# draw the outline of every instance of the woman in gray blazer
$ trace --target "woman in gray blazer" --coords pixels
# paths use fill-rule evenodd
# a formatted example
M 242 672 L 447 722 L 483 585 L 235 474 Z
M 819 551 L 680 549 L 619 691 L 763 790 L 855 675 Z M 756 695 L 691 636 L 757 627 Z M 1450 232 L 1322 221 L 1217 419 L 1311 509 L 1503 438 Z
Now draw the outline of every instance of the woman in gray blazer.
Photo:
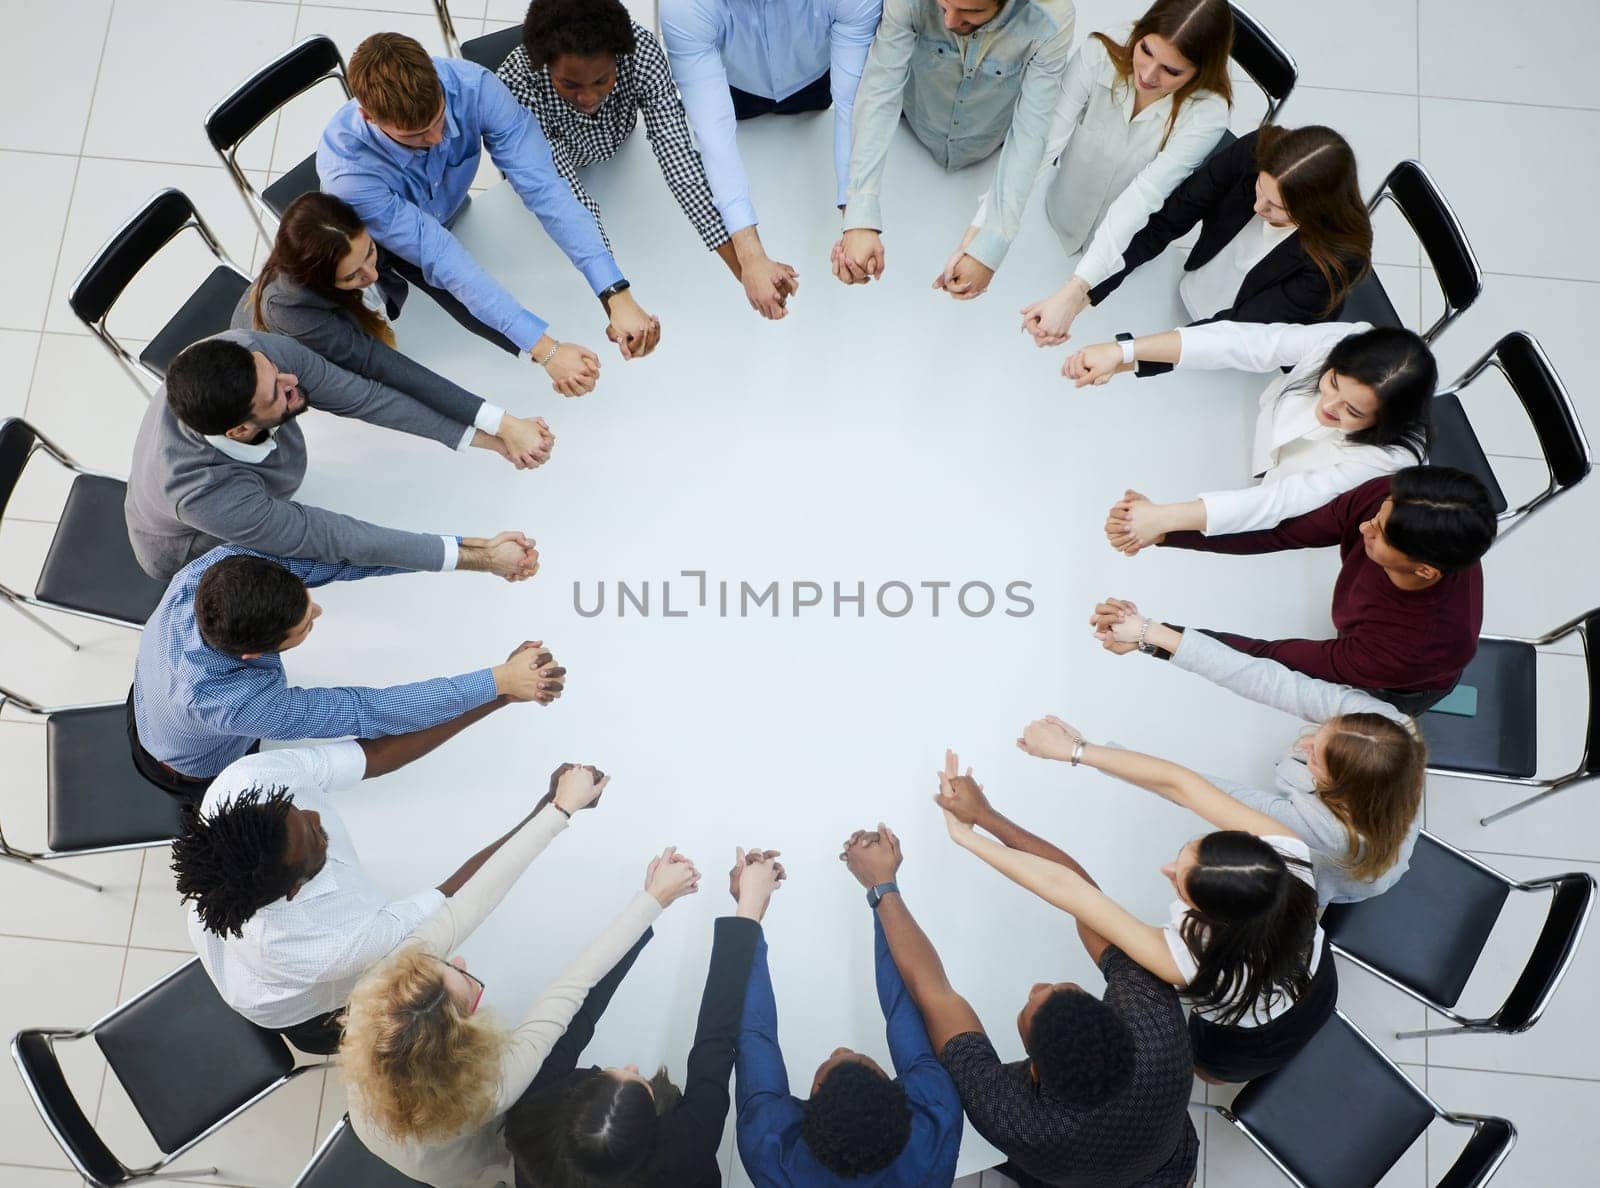
M 473 425 L 505 443 L 512 460 L 522 467 L 540 466 L 547 461 L 555 438 L 543 418 L 518 418 L 483 400 L 398 351 L 390 321 L 398 316 L 407 294 L 402 280 L 398 292 L 379 282 L 376 244 L 353 209 L 341 199 L 318 191 L 299 196 L 284 211 L 272 250 L 258 278 L 244 294 L 232 317 L 231 328 L 269 331 L 291 337 L 339 367 L 393 387 L 457 421 Z

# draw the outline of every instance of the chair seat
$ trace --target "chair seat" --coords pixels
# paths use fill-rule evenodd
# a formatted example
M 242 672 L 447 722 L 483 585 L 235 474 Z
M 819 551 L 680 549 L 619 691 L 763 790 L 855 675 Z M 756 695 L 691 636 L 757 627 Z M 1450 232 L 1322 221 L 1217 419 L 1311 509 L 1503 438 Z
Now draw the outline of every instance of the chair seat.
M 140 569 L 129 543 L 124 508 L 127 487 L 123 481 L 101 476 L 77 475 L 71 487 L 35 589 L 35 596 L 43 602 L 140 626 L 146 622 L 159 603 L 166 584 L 151 578 Z
M 466 40 L 461 46 L 462 57 L 479 65 L 492 72 L 497 71 L 502 63 L 521 42 L 521 26 L 511 26 L 497 32 Z
M 1476 434 L 1472 428 L 1459 399 L 1453 392 L 1438 395 L 1432 402 L 1433 439 L 1429 452 L 1429 464 L 1452 467 L 1469 472 L 1482 481 L 1488 492 L 1494 513 L 1497 517 L 1507 510 L 1508 502 Z
M 272 210 L 281 217 L 288 205 L 297 197 L 320 189 L 320 180 L 315 169 L 315 153 L 307 157 L 287 173 L 266 187 L 262 192 L 263 199 Z
M 1503 881 L 1445 849 L 1425 834 L 1419 836 L 1406 873 L 1384 894 L 1358 903 L 1329 905 L 1321 922 L 1328 937 L 1340 950 L 1379 969 L 1431 1001 L 1447 1008 L 1456 1005 L 1508 898 L 1509 888 Z
M 1250 1128 L 1309 1188 L 1363 1188 L 1377 1184 L 1437 1116 L 1429 1100 L 1369 1046 L 1342 1017 L 1335 1015 L 1286 1066 L 1245 1086 L 1229 1110 Z
M 1370 271 L 1347 295 L 1338 319 L 1344 322 L 1367 322 L 1374 326 L 1397 327 L 1404 326 L 1375 271 Z
M 51 850 L 65 851 L 169 841 L 179 834 L 181 820 L 178 801 L 143 778 L 133 766 L 126 734 L 126 708 L 120 705 L 68 710 L 52 714 L 47 723 L 49 840 Z
M 1471 771 L 1514 778 L 1531 778 L 1537 770 L 1537 654 L 1533 645 L 1519 641 L 1481 639 L 1476 655 L 1463 672 L 1458 684 L 1477 690 L 1477 710 L 1473 716 L 1431 711 L 1417 719 L 1429 749 L 1429 767 L 1441 770 Z
M 163 1154 L 172 1152 L 288 1074 L 295 1061 L 284 1039 L 244 1019 L 225 1004 L 197 959 L 154 992 L 102 1026 L 95 1034 L 96 1042 Z
M 228 329 L 234 310 L 250 282 L 230 267 L 218 265 L 139 356 L 143 364 L 164 377 L 173 358 L 187 346 L 199 340 Z
M 302 1173 L 292 1188 L 422 1188 L 418 1182 L 404 1175 L 370 1152 L 360 1141 L 346 1118 L 333 1138 Z

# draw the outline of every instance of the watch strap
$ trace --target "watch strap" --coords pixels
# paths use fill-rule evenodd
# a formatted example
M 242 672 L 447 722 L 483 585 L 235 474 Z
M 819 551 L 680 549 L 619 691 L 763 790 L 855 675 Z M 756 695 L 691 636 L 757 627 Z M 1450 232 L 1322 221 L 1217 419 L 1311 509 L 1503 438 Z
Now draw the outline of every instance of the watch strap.
M 891 881 L 875 885 L 868 889 L 866 895 L 869 906 L 875 910 L 879 905 L 883 897 L 891 892 L 898 892 L 898 887 L 895 882 Z

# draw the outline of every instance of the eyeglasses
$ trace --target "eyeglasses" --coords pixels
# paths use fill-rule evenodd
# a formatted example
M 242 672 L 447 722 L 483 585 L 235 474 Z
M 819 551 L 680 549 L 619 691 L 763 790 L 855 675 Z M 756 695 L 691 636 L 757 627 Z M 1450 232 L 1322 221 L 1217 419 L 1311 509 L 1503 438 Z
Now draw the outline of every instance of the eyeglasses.
M 485 992 L 485 986 L 481 979 L 459 967 L 455 967 L 457 972 L 477 987 L 467 1014 L 475 1014 Z

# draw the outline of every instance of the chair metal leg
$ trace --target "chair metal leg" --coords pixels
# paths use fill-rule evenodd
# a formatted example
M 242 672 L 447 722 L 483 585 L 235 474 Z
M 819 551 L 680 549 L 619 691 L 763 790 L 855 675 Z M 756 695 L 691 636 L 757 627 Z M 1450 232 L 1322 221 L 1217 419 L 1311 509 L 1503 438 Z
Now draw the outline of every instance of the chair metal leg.
M 213 1176 L 219 1174 L 219 1169 L 215 1166 L 208 1168 L 196 1168 L 176 1170 L 168 1170 L 152 1172 L 138 1172 L 137 1176 L 139 1180 L 152 1180 L 190 1178 L 205 1176 Z
M 1480 826 L 1486 826 L 1525 809 L 1560 792 L 1569 785 L 1565 783 L 1560 783 L 1543 790 L 1510 806 L 1480 819 Z
M 64 634 L 44 621 L 15 598 L 11 596 L 9 591 L 5 591 L 0 597 L 25 617 L 74 651 L 80 650 L 80 645 Z
M 1496 1032 L 1497 1028 L 1468 1025 L 1464 1024 L 1458 1026 L 1407 1031 L 1395 1033 L 1395 1039 L 1406 1039 L 1478 1032 L 1483 1033 L 1489 1033 Z
M 9 861 L 36 870 L 41 873 L 76 884 L 98 893 L 104 890 L 103 886 L 82 878 L 54 868 L 49 865 L 5 851 L 0 851 L 0 861 Z

